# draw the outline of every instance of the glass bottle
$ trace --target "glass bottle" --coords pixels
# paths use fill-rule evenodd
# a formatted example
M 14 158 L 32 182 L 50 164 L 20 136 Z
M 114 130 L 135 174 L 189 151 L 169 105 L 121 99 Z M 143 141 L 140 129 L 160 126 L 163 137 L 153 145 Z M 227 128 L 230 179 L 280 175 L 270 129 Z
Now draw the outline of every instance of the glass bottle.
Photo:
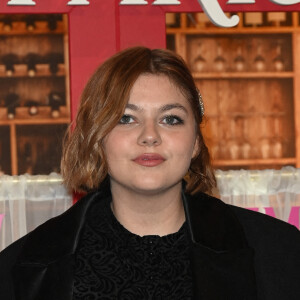
M 276 56 L 273 61 L 274 69 L 279 72 L 284 70 L 284 61 L 282 55 L 282 49 L 281 42 L 278 42 L 276 49 Z
M 265 71 L 266 63 L 264 58 L 261 53 L 262 51 L 262 46 L 259 44 L 257 48 L 257 54 L 254 60 L 254 64 L 255 70 L 261 72 L 261 71 Z
M 214 61 L 214 69 L 219 72 L 225 71 L 226 63 L 225 57 L 224 59 L 222 52 L 222 49 L 219 43 L 217 46 L 217 55 Z
M 205 70 L 206 66 L 206 61 L 201 54 L 202 54 L 202 44 L 200 43 L 198 43 L 197 48 L 197 55 L 195 59 L 194 60 L 193 64 L 193 68 L 195 72 L 203 72 Z
M 234 60 L 235 70 L 239 72 L 241 72 L 245 70 L 245 60 L 243 56 L 242 55 L 242 48 L 240 45 L 237 49 L 237 55 Z

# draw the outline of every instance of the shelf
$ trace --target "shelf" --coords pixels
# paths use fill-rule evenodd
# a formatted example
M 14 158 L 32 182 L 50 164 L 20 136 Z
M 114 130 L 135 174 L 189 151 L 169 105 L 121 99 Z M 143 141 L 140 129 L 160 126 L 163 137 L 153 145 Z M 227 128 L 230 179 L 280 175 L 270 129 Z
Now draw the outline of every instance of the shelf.
M 279 158 L 281 159 L 275 158 L 272 158 L 268 159 L 251 159 L 225 160 L 213 160 L 212 163 L 215 166 L 241 166 L 260 165 L 288 165 L 292 164 L 292 165 L 296 164 L 296 158 Z
M 280 78 L 284 79 L 289 78 L 293 78 L 294 74 L 294 72 L 279 72 L 273 71 L 275 72 L 193 72 L 192 74 L 195 79 L 225 79 L 230 78 L 237 79 L 237 78 L 241 79 L 245 79 L 266 78 Z
M 35 74 L 32 74 L 32 75 L 28 72 L 27 65 L 23 64 L 17 64 L 19 65 L 14 65 L 15 71 L 11 74 L 7 75 L 5 65 L 0 65 L 0 78 L 10 78 L 8 79 L 15 78 L 20 78 L 24 77 L 26 78 L 47 77 L 58 77 L 65 76 L 66 74 L 65 69 L 65 65 L 63 64 L 58 64 L 58 69 L 57 73 L 53 74 L 50 72 L 49 68 L 49 64 L 37 64 L 36 66 L 36 70 Z
M 188 35 L 192 34 L 211 35 L 217 35 L 246 34 L 270 34 L 287 33 L 300 32 L 300 28 L 290 27 L 278 27 L 274 28 L 266 27 L 241 28 L 238 27 L 234 28 L 216 28 L 205 27 L 201 28 L 167 28 L 166 30 L 166 34 L 179 34 Z
M 63 22 L 64 21 L 57 21 L 57 28 L 54 30 L 50 30 L 48 27 L 47 22 L 40 21 L 36 21 L 35 24 L 36 24 L 36 28 L 31 30 L 26 29 L 26 24 L 25 22 L 21 22 L 17 21 L 19 22 L 12 22 L 12 29 L 10 30 L 5 30 L 3 22 L 0 22 L 0 35 L 14 36 L 19 35 L 46 35 L 65 34 L 66 32 Z
M 67 110 L 67 107 L 63 106 L 60 107 L 60 116 L 56 118 L 51 117 L 51 107 L 47 106 L 39 106 L 38 108 L 39 112 L 35 115 L 32 116 L 28 114 L 28 107 L 16 107 L 16 113 L 15 118 L 11 120 L 7 118 L 7 112 L 6 108 L 0 108 L 0 126 L 18 125 L 25 124 L 23 125 L 46 124 L 66 124 L 70 123 L 70 119 L 69 114 Z
M 0 14 L 0 38 L 2 36 L 0 72 L 0 145 L 0 160 L 2 169 L 6 174 L 15 175 L 23 173 L 38 174 L 53 172 L 59 172 L 62 140 L 70 122 L 70 96 L 68 58 L 68 23 L 67 14 Z M 59 107 L 59 113 L 53 112 L 50 104 L 54 106 L 56 102 Z M 14 114 L 8 114 L 8 110 L 15 107 Z
M 18 125 L 46 125 L 65 124 L 69 124 L 70 122 L 70 118 L 59 118 L 53 119 L 55 118 L 51 118 L 47 119 L 18 119 L 10 120 L 8 125 L 8 121 L 0 121 L 0 126 L 6 126 L 11 124 Z
M 300 168 L 300 123 L 299 119 L 300 105 L 300 59 L 298 54 L 300 50 L 300 13 L 287 13 L 282 19 L 282 15 L 247 15 L 243 13 L 237 13 L 242 19 L 236 28 L 223 28 L 214 26 L 204 13 L 182 13 L 175 18 L 176 23 L 170 23 L 181 27 L 167 27 L 166 32 L 166 40 L 168 49 L 177 52 L 186 62 L 190 69 L 204 100 L 204 104 L 207 112 L 201 128 L 211 154 L 216 158 L 213 162 L 214 166 L 225 169 L 235 169 L 242 168 L 251 169 L 276 168 L 285 165 L 293 165 Z M 248 23 L 262 23 L 264 27 L 248 27 Z M 244 139 L 247 143 L 243 144 Z

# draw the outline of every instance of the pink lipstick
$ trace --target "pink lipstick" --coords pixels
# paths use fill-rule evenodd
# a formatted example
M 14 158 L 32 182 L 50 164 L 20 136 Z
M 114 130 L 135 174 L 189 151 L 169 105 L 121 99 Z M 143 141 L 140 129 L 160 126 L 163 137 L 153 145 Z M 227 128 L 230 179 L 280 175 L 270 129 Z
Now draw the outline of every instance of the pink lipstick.
M 145 153 L 135 158 L 133 161 L 138 164 L 143 166 L 150 167 L 154 167 L 164 162 L 165 160 L 161 155 L 154 153 Z

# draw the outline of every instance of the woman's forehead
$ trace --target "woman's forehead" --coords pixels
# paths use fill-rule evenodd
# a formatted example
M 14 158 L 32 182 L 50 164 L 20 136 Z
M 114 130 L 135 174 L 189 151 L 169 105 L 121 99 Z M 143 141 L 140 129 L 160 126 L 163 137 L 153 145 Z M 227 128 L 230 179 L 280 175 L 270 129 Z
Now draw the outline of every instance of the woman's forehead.
M 186 97 L 181 88 L 171 79 L 167 76 L 163 74 L 150 74 L 146 73 L 148 74 L 143 74 L 139 76 L 133 85 L 130 92 L 128 103 L 131 103 L 137 101 L 141 103 L 143 99 L 147 99 L 152 102 L 161 101 L 173 101 L 177 100 L 181 102 L 187 102 Z

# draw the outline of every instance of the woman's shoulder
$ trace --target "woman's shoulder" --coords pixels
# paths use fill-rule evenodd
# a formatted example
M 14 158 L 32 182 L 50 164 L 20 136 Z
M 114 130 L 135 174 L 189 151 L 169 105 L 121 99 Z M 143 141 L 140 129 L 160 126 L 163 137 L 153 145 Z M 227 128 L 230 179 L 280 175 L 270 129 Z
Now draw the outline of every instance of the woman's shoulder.
M 259 212 L 254 211 L 250 209 L 227 204 L 230 210 L 235 214 L 239 221 L 243 226 L 252 230 L 257 233 L 270 233 L 275 231 L 276 235 L 281 234 L 286 234 L 290 233 L 300 237 L 300 232 L 295 226 L 288 223 L 279 219 L 273 217 Z
M 245 208 L 228 204 L 221 200 L 220 198 L 209 195 L 203 193 L 199 193 L 201 201 L 212 202 L 212 206 L 216 207 L 215 211 L 222 209 L 222 213 L 227 212 L 234 216 L 245 229 L 250 230 L 257 234 L 262 234 L 273 233 L 277 235 L 280 234 L 291 234 L 300 237 L 300 231 L 294 226 L 288 223 L 281 220 L 268 215 Z
M 288 223 L 270 216 L 244 208 L 228 205 L 229 209 L 233 212 L 242 226 L 247 240 L 250 246 L 262 254 L 276 256 L 280 259 L 283 253 L 293 253 L 298 262 L 300 257 L 300 231 L 294 226 Z
M 44 255 L 48 255 L 50 247 L 53 255 L 57 252 L 57 254 L 67 251 L 67 247 L 69 247 L 75 243 L 81 227 L 82 227 L 85 218 L 86 212 L 95 199 L 100 201 L 99 193 L 95 192 L 87 195 L 81 199 L 62 214 L 50 219 L 33 230 L 20 239 L 14 242 L 6 248 L 0 253 L 0 262 L 4 261 L 7 259 L 10 261 L 16 258 L 28 257 L 32 259 L 36 253 L 37 257 L 41 257 Z
M 203 193 L 199 193 L 193 197 L 199 204 L 192 207 L 195 210 L 209 211 L 209 213 L 197 212 L 196 211 L 191 214 L 204 216 L 208 215 L 209 219 L 213 218 L 215 221 L 220 223 L 220 230 L 227 224 L 231 224 L 230 227 L 234 224 L 239 224 L 240 229 L 244 232 L 245 237 L 251 247 L 259 249 L 272 249 L 272 247 L 277 247 L 277 249 L 291 248 L 291 251 L 299 251 L 298 254 L 300 258 L 300 231 L 294 226 L 283 221 L 259 212 L 256 212 L 249 209 L 227 204 L 220 199 Z M 220 219 L 232 221 L 230 223 L 226 222 L 218 221 Z

